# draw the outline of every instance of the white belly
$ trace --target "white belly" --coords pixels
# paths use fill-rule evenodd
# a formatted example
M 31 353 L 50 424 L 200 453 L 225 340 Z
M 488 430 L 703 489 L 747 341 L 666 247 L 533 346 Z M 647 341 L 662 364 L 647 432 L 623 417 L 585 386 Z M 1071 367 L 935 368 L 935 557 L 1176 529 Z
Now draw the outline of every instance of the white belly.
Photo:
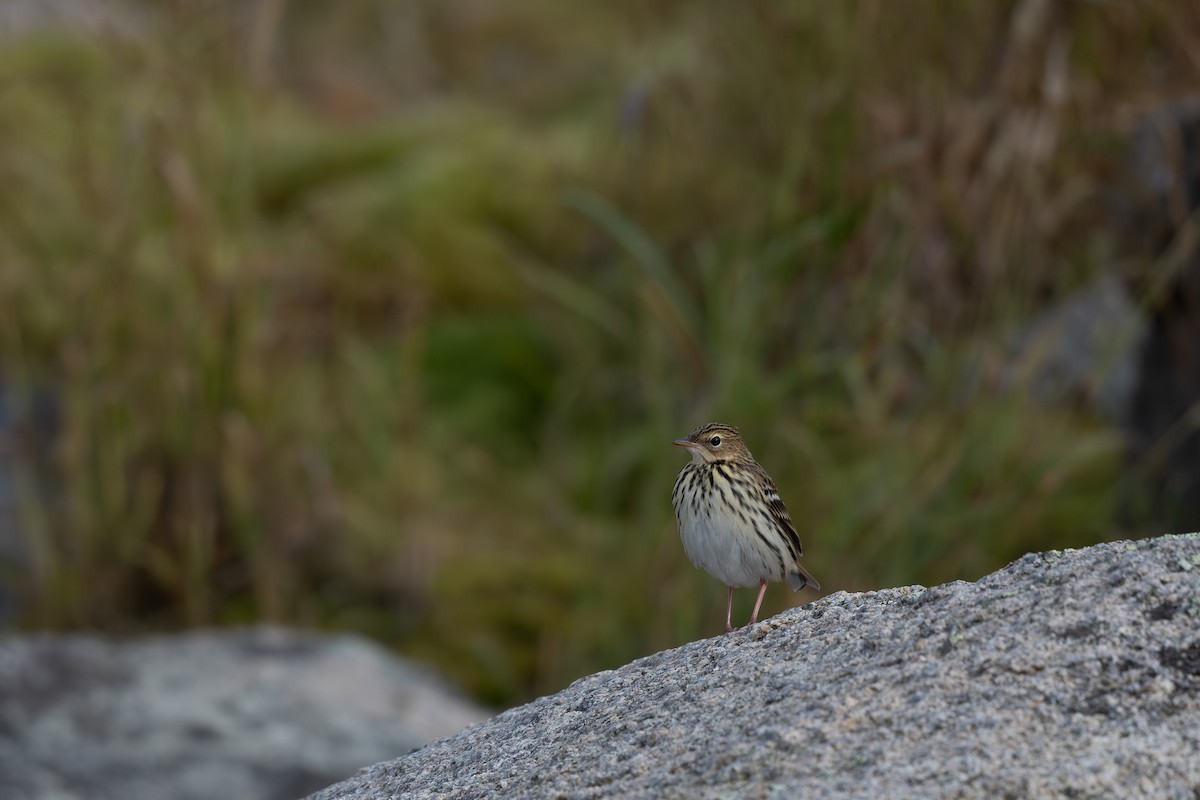
M 777 552 L 763 543 L 753 528 L 753 517 L 746 523 L 722 504 L 701 504 L 698 508 L 689 503 L 683 503 L 677 510 L 677 520 L 684 549 L 693 564 L 704 569 L 727 586 L 738 587 L 757 586 L 762 580 L 777 581 L 785 577 Z

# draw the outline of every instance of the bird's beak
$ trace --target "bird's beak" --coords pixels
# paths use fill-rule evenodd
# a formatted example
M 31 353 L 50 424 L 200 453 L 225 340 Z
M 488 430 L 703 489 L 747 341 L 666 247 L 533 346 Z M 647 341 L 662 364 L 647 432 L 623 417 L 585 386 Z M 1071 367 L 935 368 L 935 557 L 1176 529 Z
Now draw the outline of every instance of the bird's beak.
M 685 439 L 677 439 L 672 441 L 672 444 L 683 447 L 691 449 L 699 449 L 699 444 L 689 441 Z

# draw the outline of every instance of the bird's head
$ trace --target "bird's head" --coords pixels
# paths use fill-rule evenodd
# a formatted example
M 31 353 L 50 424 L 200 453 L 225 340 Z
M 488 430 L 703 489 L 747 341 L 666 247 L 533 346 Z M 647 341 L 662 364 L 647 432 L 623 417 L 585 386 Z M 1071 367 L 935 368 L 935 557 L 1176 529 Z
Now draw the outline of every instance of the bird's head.
M 718 423 L 708 423 L 699 426 L 690 432 L 686 438 L 673 440 L 673 444 L 687 448 L 691 455 L 693 462 L 698 463 L 724 461 L 744 461 L 753 460 L 737 429 L 729 425 Z

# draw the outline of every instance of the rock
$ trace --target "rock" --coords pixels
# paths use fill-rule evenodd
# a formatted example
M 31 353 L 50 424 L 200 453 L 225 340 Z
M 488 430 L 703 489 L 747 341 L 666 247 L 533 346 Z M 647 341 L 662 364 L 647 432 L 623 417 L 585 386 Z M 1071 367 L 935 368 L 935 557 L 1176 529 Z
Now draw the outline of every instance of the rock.
M 4 383 L 0 380 L 0 569 L 15 567 L 22 570 L 29 568 L 25 542 L 21 534 L 19 524 L 17 457 L 16 433 L 9 394 Z M 5 582 L 0 584 L 0 625 L 7 623 L 16 615 L 18 601 L 15 590 Z
M 1045 403 L 1073 403 L 1090 410 L 1118 425 L 1127 419 L 1138 376 L 1138 357 L 1147 335 L 1147 322 L 1121 281 L 1107 273 L 1079 289 L 1031 320 L 1020 334 L 1002 381 L 1004 387 L 1025 385 L 1033 397 Z
M 1133 131 L 1121 202 L 1113 205 L 1125 235 L 1125 248 L 1135 259 L 1149 263 L 1133 286 L 1149 318 L 1147 334 L 1137 356 L 1138 377 L 1124 423 L 1131 439 L 1129 463 L 1134 482 L 1122 500 L 1122 515 L 1130 520 L 1130 525 L 1161 530 L 1193 530 L 1200 526 L 1200 439 L 1196 411 L 1200 398 L 1200 250 L 1195 233 L 1195 215 L 1200 206 L 1200 101 L 1200 97 L 1162 107 L 1147 115 Z
M 400 754 L 486 718 L 487 713 L 455 697 L 436 679 L 363 639 L 261 628 L 241 631 L 203 632 L 122 641 L 83 635 L 15 636 L 0 640 L 0 796 L 6 800 L 180 798 L 274 798 L 290 800 L 346 776 L 364 763 Z
M 24 530 L 22 523 L 28 521 L 28 507 L 36 496 L 37 501 L 53 502 L 55 484 L 52 465 L 55 441 L 61 426 L 61 410 L 56 397 L 48 391 L 36 388 L 19 391 L 4 380 L 4 375 L 0 371 L 0 574 L 24 574 L 34 569 L 31 557 L 31 544 L 38 538 L 30 531 Z M 13 581 L 1 581 L 0 586 L 0 628 L 13 624 L 20 617 L 22 597 Z
M 522 706 L 398 760 L 381 763 L 312 796 L 314 800 L 365 798 L 589 798 L 1112 797 L 1195 798 L 1200 789 L 1200 534 L 1029 555 L 976 583 L 956 582 L 928 589 L 914 586 L 859 594 L 837 593 L 744 630 L 645 657 L 622 668 L 586 677 L 559 693 Z
M 49 31 L 74 31 L 95 34 L 111 33 L 132 34 L 138 27 L 138 7 L 122 2 L 98 2 L 94 0 L 5 0 L 0 6 L 0 40 L 23 38 Z

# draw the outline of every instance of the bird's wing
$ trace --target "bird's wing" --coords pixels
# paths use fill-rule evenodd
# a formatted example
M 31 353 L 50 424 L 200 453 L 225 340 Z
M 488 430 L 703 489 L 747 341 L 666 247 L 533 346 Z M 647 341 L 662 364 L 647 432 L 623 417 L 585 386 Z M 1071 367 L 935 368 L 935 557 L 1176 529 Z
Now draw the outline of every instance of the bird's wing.
M 764 500 L 769 510 L 772 520 L 776 525 L 787 543 L 794 560 L 798 560 L 804 551 L 796 529 L 772 479 L 759 465 L 755 464 L 756 470 L 761 480 L 759 484 L 762 488 Z

